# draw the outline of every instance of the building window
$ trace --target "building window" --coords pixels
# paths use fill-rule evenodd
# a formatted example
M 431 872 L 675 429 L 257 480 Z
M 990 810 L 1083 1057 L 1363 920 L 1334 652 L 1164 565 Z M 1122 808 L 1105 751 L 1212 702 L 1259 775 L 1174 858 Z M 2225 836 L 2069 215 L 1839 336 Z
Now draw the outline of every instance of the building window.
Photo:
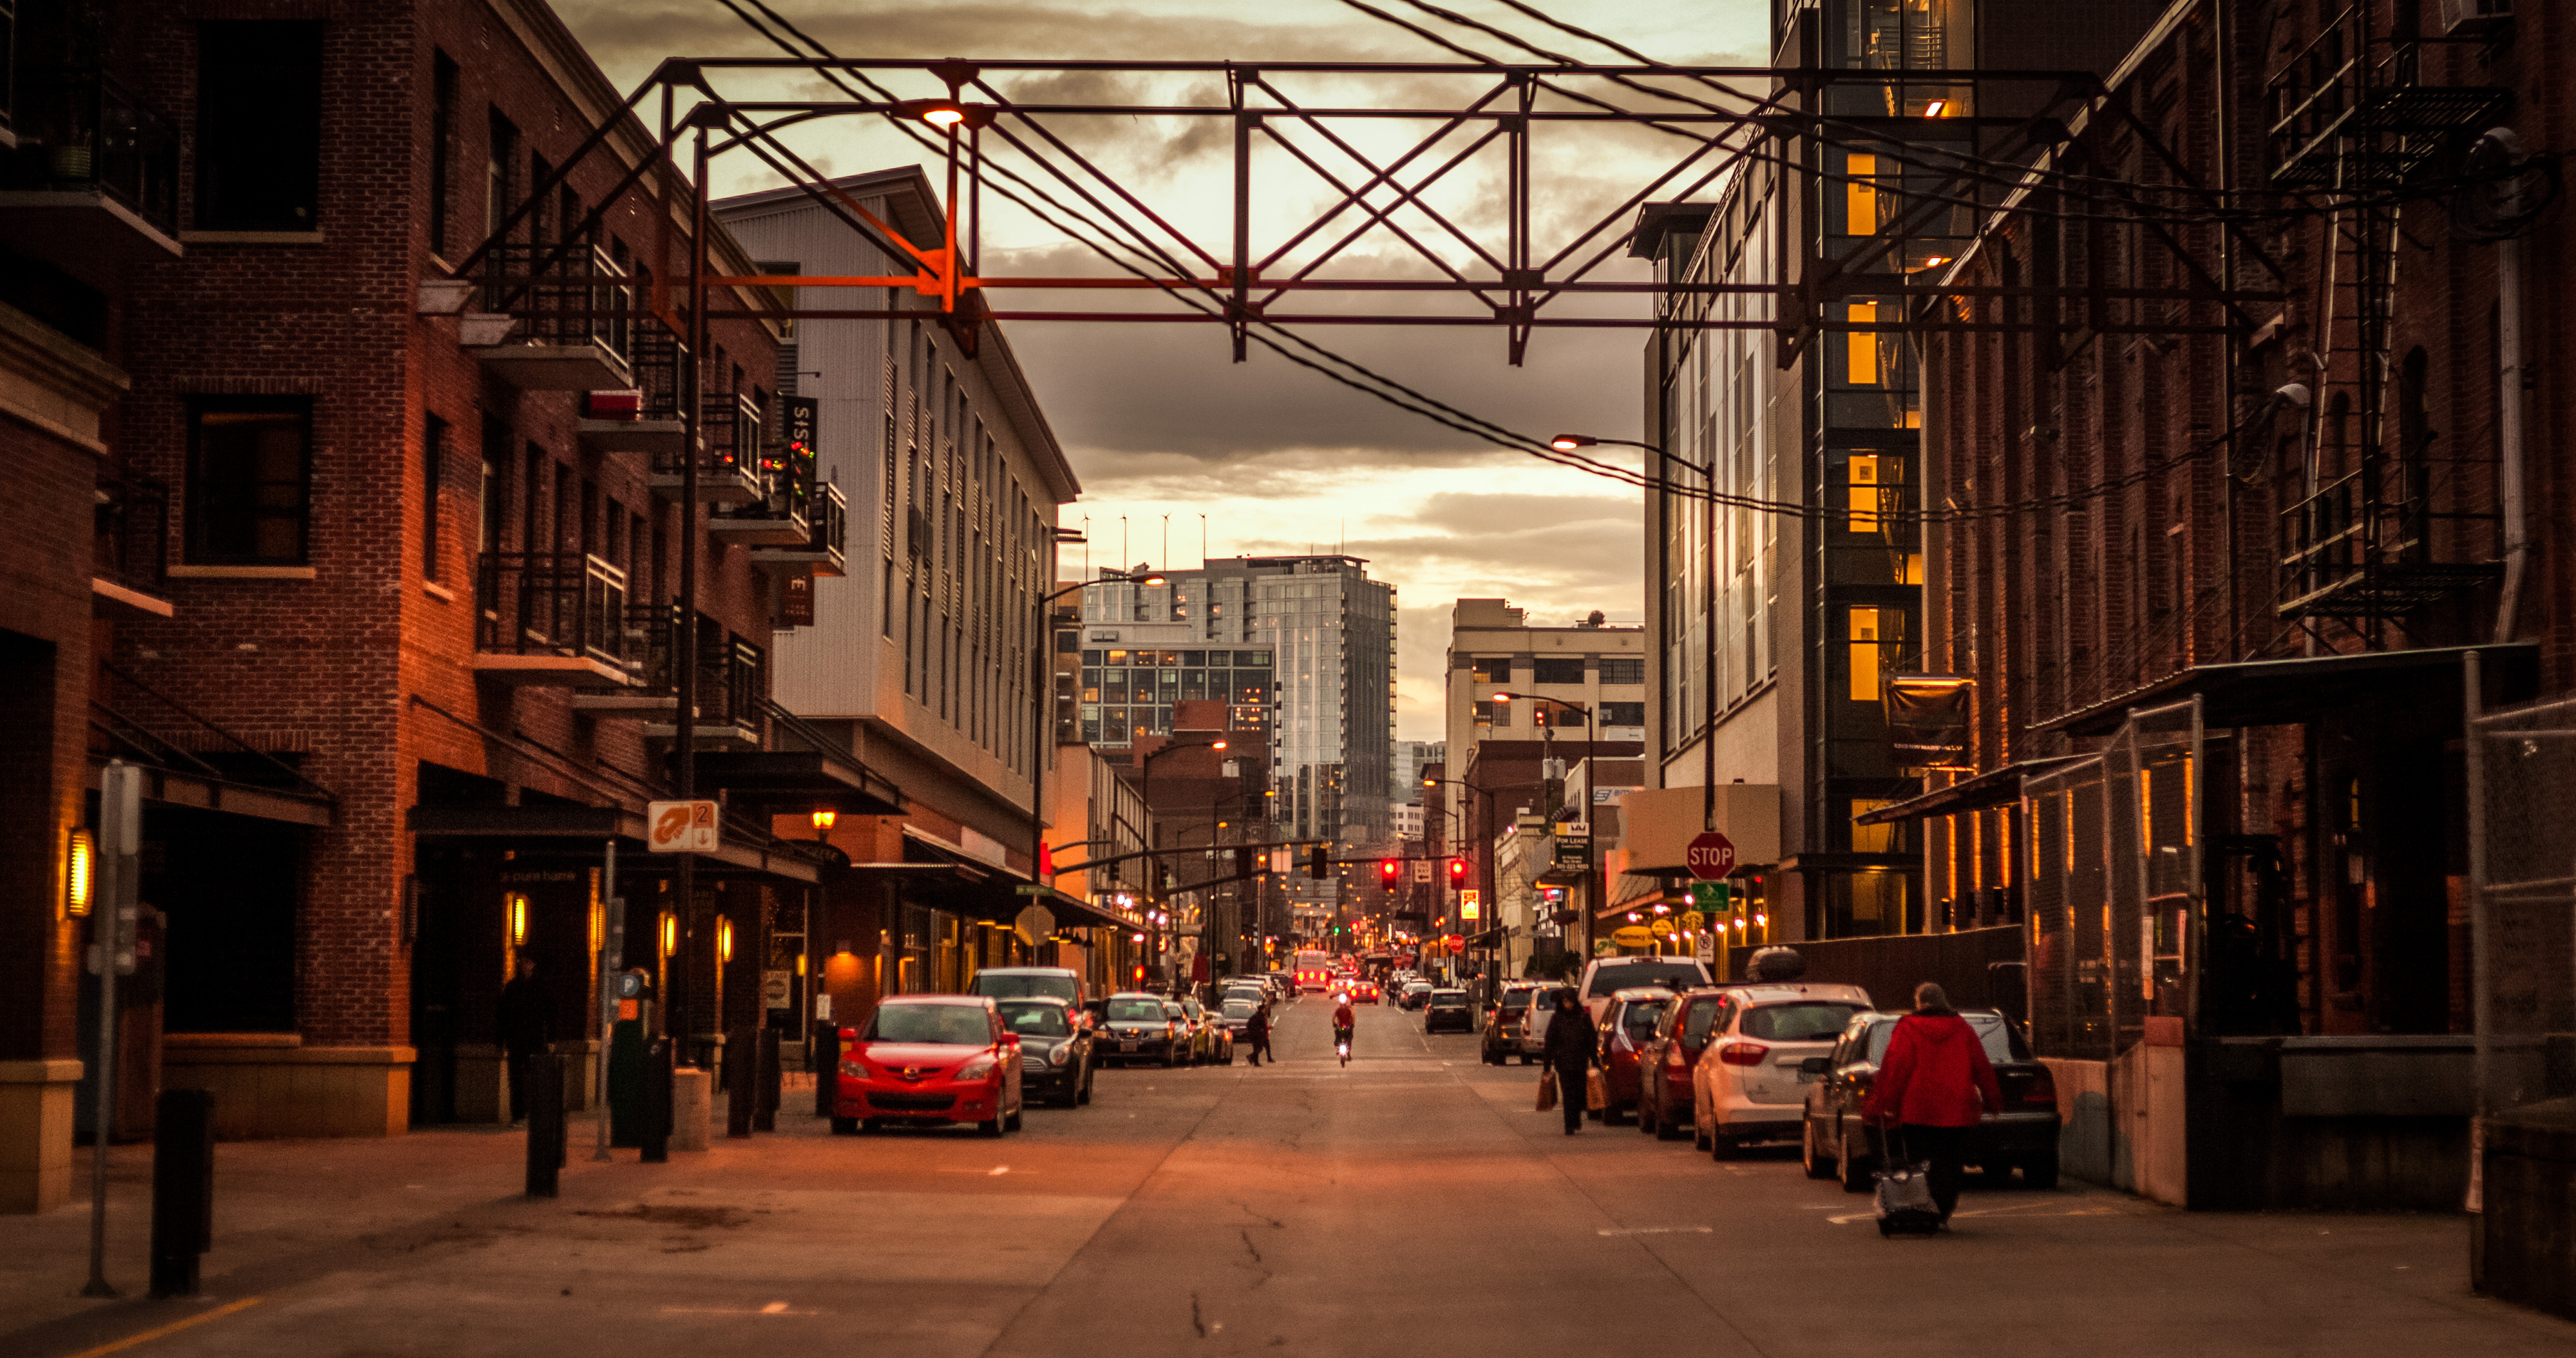
M 1642 701 L 1632 702 L 1605 702 L 1600 705 L 1601 725 L 1608 727 L 1642 727 L 1645 723 L 1644 711 L 1645 705 Z
M 431 251 L 444 257 L 449 247 L 449 220 L 452 196 L 452 171 L 455 107 L 459 70 L 455 61 L 442 51 L 434 51 L 430 170 L 430 205 L 429 238 Z
M 422 558 L 422 575 L 425 580 L 435 581 L 442 578 L 441 513 L 445 473 L 448 423 L 435 416 L 428 416 L 425 423 L 423 443 Z
M 1472 662 L 1474 681 L 1485 683 L 1506 684 L 1511 683 L 1511 659 L 1507 657 L 1475 657 Z
M 1848 695 L 1852 701 L 1874 703 L 1880 701 L 1881 635 L 1881 610 L 1877 608 L 1853 608 L 1848 610 L 1850 632 L 1849 643 L 1849 678 Z
M 189 401 L 185 553 L 192 565 L 308 565 L 312 409 L 310 397 L 206 396 Z
M 196 225 L 209 230 L 305 232 L 318 229 L 321 93 L 322 24 L 302 21 L 223 21 L 200 25 L 196 149 Z
M 1604 685 L 1643 685 L 1645 681 L 1645 661 L 1641 658 L 1604 658 L 1600 663 L 1599 682 Z
M 1542 657 L 1534 660 L 1533 682 L 1538 684 L 1581 685 L 1584 681 L 1584 660 L 1580 657 Z

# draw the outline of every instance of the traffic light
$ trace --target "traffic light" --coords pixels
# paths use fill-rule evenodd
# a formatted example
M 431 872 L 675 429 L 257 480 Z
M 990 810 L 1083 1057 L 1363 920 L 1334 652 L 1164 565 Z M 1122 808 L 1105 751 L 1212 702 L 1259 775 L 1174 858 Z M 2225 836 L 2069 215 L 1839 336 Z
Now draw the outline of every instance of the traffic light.
M 1448 860 L 1447 867 L 1448 883 L 1454 889 L 1465 885 L 1468 875 L 1468 863 L 1463 857 L 1453 857 Z
M 1326 850 L 1321 846 L 1312 846 L 1308 851 L 1306 871 L 1309 878 L 1315 880 L 1322 880 L 1331 876 Z
M 1385 886 L 1391 888 L 1399 884 L 1403 871 L 1403 859 L 1389 858 L 1381 861 L 1380 868 L 1381 883 Z

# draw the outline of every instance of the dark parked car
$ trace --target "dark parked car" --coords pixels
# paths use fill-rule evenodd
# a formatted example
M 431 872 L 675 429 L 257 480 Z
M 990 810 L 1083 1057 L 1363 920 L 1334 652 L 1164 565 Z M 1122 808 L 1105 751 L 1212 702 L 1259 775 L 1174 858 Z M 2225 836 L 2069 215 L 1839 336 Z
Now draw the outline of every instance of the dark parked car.
M 1414 980 L 1405 983 L 1400 991 L 1398 1001 L 1400 1008 L 1409 1011 L 1419 1011 L 1425 1006 L 1434 987 L 1427 981 Z
M 1481 1049 L 1481 1057 L 1487 1064 L 1506 1065 L 1513 1056 L 1520 1056 L 1526 1064 L 1531 1058 L 1523 1054 L 1519 1038 L 1519 1029 L 1539 986 L 1530 982 L 1512 982 L 1506 984 L 1493 1005 L 1487 1007 Z
M 1854 1016 L 1828 1055 L 1806 1058 L 1801 1071 L 1813 1079 L 1806 1091 L 1801 1160 L 1810 1178 L 1840 1178 L 1847 1192 L 1869 1192 L 1879 1156 L 1878 1133 L 1864 1126 L 1860 1110 L 1901 1014 L 1870 1012 Z M 1995 1070 L 2006 1107 L 1983 1117 L 1964 1160 L 1994 1178 L 2020 1168 L 2025 1186 L 2036 1190 L 2056 1187 L 2061 1120 L 2052 1074 L 2034 1059 L 2024 1034 L 1999 1010 L 1961 1010 L 1978 1035 Z
M 1467 992 L 1458 988 L 1433 988 L 1424 1002 L 1424 1033 L 1454 1030 L 1461 1033 L 1473 1032 L 1473 1011 Z
M 1608 1103 L 1598 1111 L 1606 1125 L 1616 1125 L 1637 1108 L 1640 1092 L 1640 1057 L 1645 1047 L 1653 1041 L 1664 1015 L 1676 997 L 1672 991 L 1659 987 L 1635 987 L 1614 992 L 1601 1029 L 1601 1058 Z
M 1020 1039 L 1023 1098 L 1041 1098 L 1056 1106 L 1071 1107 L 1091 1101 L 1093 1035 L 1089 1025 L 1081 1021 L 1081 1011 L 1059 998 L 1034 996 L 996 1000 L 1005 1028 Z
M 1167 1011 L 1165 998 L 1148 992 L 1123 992 L 1109 997 L 1103 1006 L 1096 1061 L 1124 1065 L 1141 1060 L 1173 1066 L 1188 1058 L 1189 1036 L 1175 1015 Z
M 1641 1131 L 1666 1140 L 1690 1134 L 1693 1117 L 1693 1069 L 1731 988 L 1703 987 L 1689 990 L 1669 1003 L 1652 1039 L 1640 1048 L 1637 1118 Z

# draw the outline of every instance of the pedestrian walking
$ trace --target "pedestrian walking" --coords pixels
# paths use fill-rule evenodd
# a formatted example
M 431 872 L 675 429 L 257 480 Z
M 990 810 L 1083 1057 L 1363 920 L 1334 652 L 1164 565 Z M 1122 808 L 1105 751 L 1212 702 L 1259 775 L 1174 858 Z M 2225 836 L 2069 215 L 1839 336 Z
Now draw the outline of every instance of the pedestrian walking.
M 1926 981 L 1915 990 L 1913 1013 L 1898 1021 L 1862 1111 L 1866 1120 L 1880 1128 L 1882 1163 L 1891 1161 L 1889 1129 L 1895 1127 L 1907 1159 L 1929 1162 L 1929 1188 L 1945 1225 L 1955 1208 L 1963 1182 L 1968 1137 L 1984 1112 L 2002 1109 L 2001 1087 L 1976 1030 L 1951 1007 L 1940 984 Z
M 497 1037 L 504 1050 L 510 1099 L 510 1120 L 514 1124 L 525 1119 L 530 1100 L 527 1082 L 528 1058 L 544 1053 L 549 1043 L 545 997 L 536 979 L 537 966 L 534 959 L 523 954 L 517 959 L 514 977 L 501 988 L 497 1009 Z
M 1587 1110 L 1587 1073 L 1599 1060 L 1596 1028 L 1587 1010 L 1578 1003 L 1572 986 L 1557 990 L 1554 1011 L 1546 1029 L 1544 1051 L 1546 1063 L 1556 1076 L 1566 1135 L 1577 1133 Z
M 1249 1046 L 1248 1064 L 1257 1067 L 1264 1056 L 1270 1056 L 1270 1027 L 1266 1003 L 1255 1003 L 1247 1023 L 1246 1035 Z

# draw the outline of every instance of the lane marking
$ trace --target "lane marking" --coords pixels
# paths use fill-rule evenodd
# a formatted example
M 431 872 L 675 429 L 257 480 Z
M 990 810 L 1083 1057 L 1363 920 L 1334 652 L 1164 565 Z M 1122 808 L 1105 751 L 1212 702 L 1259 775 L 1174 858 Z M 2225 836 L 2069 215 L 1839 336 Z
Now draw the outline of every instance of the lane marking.
M 260 1303 L 264 1298 L 255 1296 L 231 1302 L 206 1312 L 81 1351 L 69 1358 L 93 1358 L 122 1351 L 241 1311 Z
M 1595 1234 L 1604 1237 L 1615 1237 L 1670 1234 L 1713 1234 L 1713 1227 L 1702 1225 L 1694 1226 L 1643 1227 L 1639 1228 L 1599 1228 Z

